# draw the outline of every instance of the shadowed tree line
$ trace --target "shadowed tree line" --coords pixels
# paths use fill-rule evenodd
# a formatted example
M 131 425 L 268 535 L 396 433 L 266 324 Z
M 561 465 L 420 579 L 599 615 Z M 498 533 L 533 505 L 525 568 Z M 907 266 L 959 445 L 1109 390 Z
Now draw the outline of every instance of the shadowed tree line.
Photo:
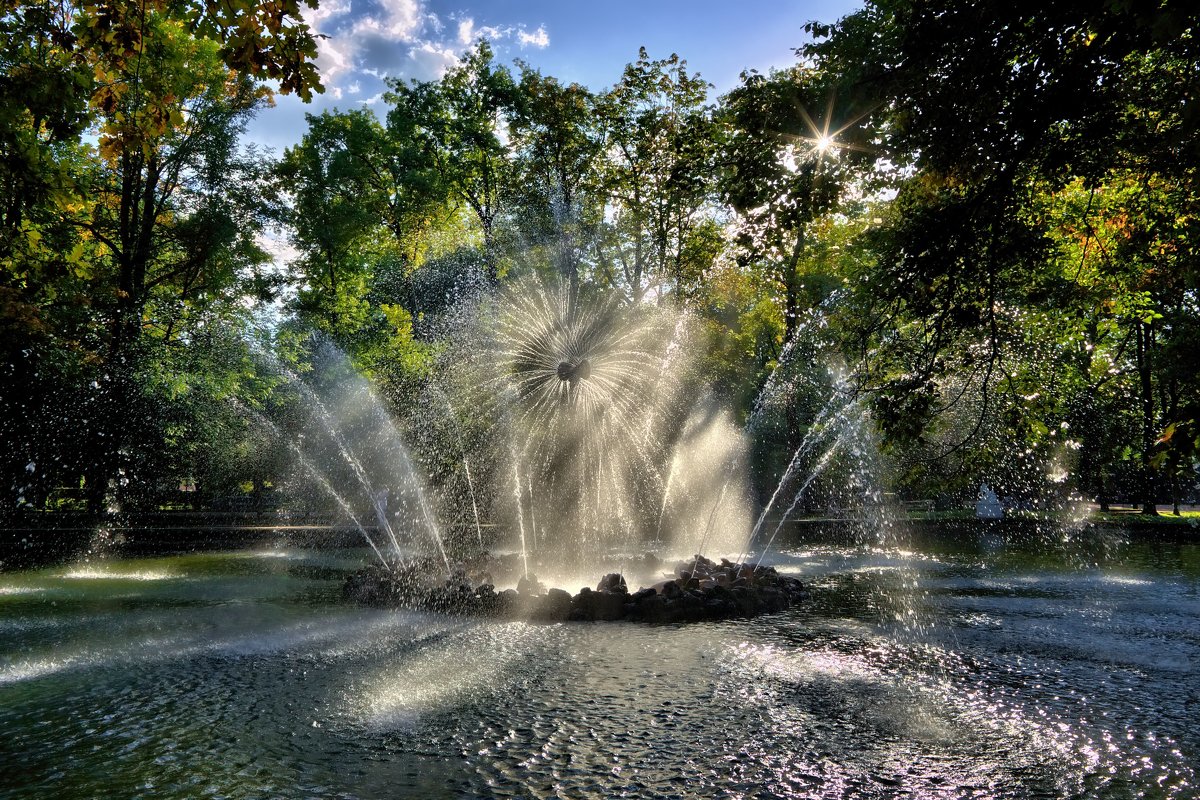
M 1057 502 L 1072 492 L 1155 504 L 1185 499 L 1195 488 L 1200 405 L 1200 299 L 1197 295 L 1197 12 L 1182 4 L 939 2 L 878 0 L 832 25 L 809 24 L 794 66 L 746 75 L 721 98 L 676 55 L 656 60 L 643 50 L 605 91 L 564 83 L 525 64 L 501 65 L 482 41 L 436 82 L 392 80 L 382 109 L 310 114 L 304 139 L 277 157 L 241 143 L 245 123 L 278 91 L 319 92 L 314 42 L 295 3 L 42 3 L 11 0 L 0 7 L 0 342 L 0 508 L 149 507 L 281 486 L 291 470 L 288 446 L 263 432 L 267 417 L 284 429 L 299 399 L 284 372 L 305 373 L 326 340 L 346 351 L 404 419 L 437 370 L 450 312 L 463 297 L 535 273 L 581 292 L 609 290 L 626 303 L 672 304 L 691 312 L 702 335 L 704 381 L 746 417 L 769 375 L 787 394 L 776 419 L 756 426 L 761 482 L 772 485 L 817 412 L 816 386 L 836 384 L 868 405 L 893 468 L 888 482 L 905 497 L 970 498 L 982 479 L 1031 504 Z M 267 235 L 287 236 L 297 255 L 280 269 L 266 250 Z

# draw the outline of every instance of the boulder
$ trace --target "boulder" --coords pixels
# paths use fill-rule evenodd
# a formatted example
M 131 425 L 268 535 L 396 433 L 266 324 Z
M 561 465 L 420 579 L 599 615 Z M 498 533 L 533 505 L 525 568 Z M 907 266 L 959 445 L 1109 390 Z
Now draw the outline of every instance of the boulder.
M 517 592 L 523 595 L 541 595 L 544 591 L 544 587 L 533 574 L 527 574 L 520 579 L 517 584 Z
M 611 592 L 623 594 L 628 594 L 628 588 L 625 580 L 622 574 L 618 573 L 611 573 L 604 576 L 599 582 L 596 589 L 597 592 Z
M 647 622 L 665 622 L 670 621 L 671 610 L 669 600 L 651 589 L 649 592 L 641 591 L 633 595 L 634 601 L 630 603 L 629 618 Z
M 572 610 L 572 596 L 564 590 L 557 588 L 550 588 L 536 603 L 531 610 L 531 618 L 542 621 L 555 622 L 566 621 L 569 617 Z
M 496 595 L 495 606 L 497 616 L 510 617 L 516 616 L 518 611 L 521 597 L 519 593 L 514 589 L 506 589 Z
M 594 590 L 585 587 L 574 597 L 560 588 L 547 589 L 531 573 L 520 579 L 517 588 L 497 593 L 491 581 L 475 581 L 475 575 L 487 575 L 477 567 L 500 562 L 494 559 L 458 565 L 448 574 L 431 560 L 392 566 L 370 566 L 350 576 L 343 588 L 346 597 L 370 605 L 416 608 L 450 613 L 557 622 L 565 620 L 609 621 L 627 619 L 655 623 L 699 621 L 779 612 L 808 597 L 803 584 L 796 578 L 779 574 L 775 568 L 723 561 L 719 565 L 699 556 L 677 566 L 676 576 L 630 594 L 624 576 L 617 572 L 605 575 Z
M 762 612 L 763 608 L 761 600 L 757 591 L 751 587 L 743 585 L 744 586 L 735 586 L 731 591 L 732 598 L 737 607 L 738 614 L 742 616 L 752 616 Z
M 632 594 L 629 599 L 631 603 L 636 604 L 641 602 L 648 597 L 655 596 L 658 594 L 657 590 L 651 587 L 643 588 Z
M 627 594 L 616 592 L 595 592 L 585 588 L 572 600 L 570 619 L 575 620 L 604 621 L 611 621 L 621 619 L 625 616 L 625 602 L 627 598 Z

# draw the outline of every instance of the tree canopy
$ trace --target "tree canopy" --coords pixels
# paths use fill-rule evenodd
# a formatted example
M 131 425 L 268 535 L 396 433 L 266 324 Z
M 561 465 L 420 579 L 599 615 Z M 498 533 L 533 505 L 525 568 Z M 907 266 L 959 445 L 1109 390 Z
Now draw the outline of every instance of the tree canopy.
M 576 293 L 606 292 L 628 305 L 670 304 L 690 315 L 703 335 L 702 379 L 746 420 L 765 408 L 754 399 L 785 376 L 821 372 L 868 411 L 894 467 L 890 488 L 908 497 L 970 498 L 982 479 L 1028 504 L 1057 503 L 1070 496 L 1136 500 L 1149 511 L 1194 492 L 1200 438 L 1197 85 L 1196 11 L 1181 3 L 876 0 L 833 24 L 811 23 L 794 65 L 747 74 L 722 98 L 676 54 L 655 58 L 643 48 L 605 90 L 565 83 L 526 64 L 502 65 L 487 42 L 476 43 L 436 81 L 390 80 L 383 109 L 313 113 L 301 141 L 277 157 L 241 143 L 245 123 L 278 92 L 320 92 L 314 37 L 295 2 L 60 4 L 11 0 L 0 7 L 0 318 L 4 351 L 0 419 L 8 449 L 0 463 L 0 506 L 48 508 L 65 496 L 90 503 L 163 504 L 177 485 L 260 489 L 282 479 L 286 453 L 253 456 L 257 415 L 286 415 L 290 399 L 280 370 L 308 370 L 322 340 L 336 343 L 382 390 L 400 417 L 432 387 L 439 353 L 458 329 L 436 321 L 458 302 L 535 273 Z M 810 397 L 794 389 L 771 424 L 752 419 L 763 480 L 775 481 L 816 414 Z M 265 243 L 282 234 L 297 255 L 275 265 Z

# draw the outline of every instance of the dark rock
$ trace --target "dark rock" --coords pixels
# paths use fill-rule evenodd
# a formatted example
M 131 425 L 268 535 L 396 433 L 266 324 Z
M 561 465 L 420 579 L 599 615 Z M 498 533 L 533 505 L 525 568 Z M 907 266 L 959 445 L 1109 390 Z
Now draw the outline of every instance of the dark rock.
M 633 619 L 649 622 L 660 622 L 666 612 L 668 603 L 667 599 L 653 590 L 642 590 L 633 595 L 634 601 L 630 604 L 632 608 L 629 616 Z
M 786 609 L 790 604 L 785 594 L 778 589 L 768 586 L 757 588 L 757 595 L 763 610 L 769 612 L 776 612 Z
M 539 595 L 544 592 L 544 588 L 534 575 L 528 574 L 520 579 L 517 584 L 517 590 L 520 594 L 527 595 Z
M 704 606 L 702 598 L 697 592 L 685 591 L 673 603 L 675 612 L 674 617 L 680 621 L 697 621 L 703 618 L 703 610 Z
M 752 616 L 762 611 L 762 605 L 758 593 L 753 589 L 747 586 L 743 585 L 741 586 L 735 586 L 731 591 L 732 598 L 737 607 L 739 614 L 743 616 Z
M 555 622 L 567 620 L 572 610 L 572 596 L 564 590 L 557 588 L 550 588 L 531 609 L 531 618 L 543 621 L 551 621 Z
M 569 620 L 574 621 L 587 621 L 594 618 L 590 616 L 591 600 L 590 598 L 593 592 L 589 587 L 583 587 L 578 594 L 572 598 L 572 607 L 569 613 Z
M 498 598 L 492 584 L 484 584 L 475 588 L 473 595 L 474 603 L 478 610 L 478 613 L 489 616 L 497 613 L 498 609 Z
M 630 600 L 635 604 L 640 602 L 646 598 L 652 596 L 656 596 L 658 593 L 656 589 L 652 588 L 644 588 L 639 590 L 631 595 Z
M 677 564 L 675 572 L 678 577 L 685 580 L 693 578 L 699 579 L 710 575 L 718 568 L 715 563 L 699 554 L 697 554 L 690 560 Z
M 722 598 L 715 599 L 709 598 L 704 601 L 704 618 L 709 619 L 723 619 L 736 615 L 738 608 L 732 599 Z
M 507 589 L 497 594 L 496 599 L 496 615 L 504 617 L 510 617 L 515 616 L 520 606 L 521 595 L 514 589 Z
M 574 620 L 601 621 L 611 621 L 623 618 L 625 614 L 624 608 L 627 595 L 615 592 L 594 592 L 584 587 L 572 601 L 570 618 Z
M 604 576 L 600 581 L 596 589 L 597 592 L 612 592 L 624 594 L 628 594 L 628 588 L 625 580 L 622 574 L 618 573 L 611 573 Z
M 625 614 L 624 607 L 627 593 L 610 592 L 608 593 L 597 593 L 593 595 L 595 602 L 594 618 L 598 621 L 614 621 L 624 618 Z
M 631 594 L 621 573 L 605 574 L 594 591 L 585 587 L 574 597 L 559 588 L 546 589 L 531 573 L 518 581 L 518 588 L 497 593 L 491 582 L 476 579 L 488 574 L 478 567 L 499 563 L 486 555 L 476 562 L 456 566 L 449 575 L 439 571 L 439 564 L 431 559 L 401 566 L 372 565 L 350 576 L 342 588 L 346 598 L 362 603 L 381 606 L 417 608 L 450 613 L 548 621 L 576 620 L 605 621 L 626 619 L 657 623 L 687 622 L 779 612 L 807 598 L 807 592 L 800 580 L 779 574 L 775 568 L 722 561 L 720 565 L 698 556 L 677 566 L 678 579 L 669 579 Z

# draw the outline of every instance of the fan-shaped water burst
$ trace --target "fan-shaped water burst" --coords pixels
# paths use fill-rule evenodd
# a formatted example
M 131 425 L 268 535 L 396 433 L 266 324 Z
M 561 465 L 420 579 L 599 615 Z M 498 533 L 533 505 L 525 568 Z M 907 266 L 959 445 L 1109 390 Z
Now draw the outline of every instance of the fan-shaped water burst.
M 675 472 L 696 472 L 694 463 L 679 463 L 676 452 L 692 419 L 696 394 L 687 383 L 689 324 L 687 316 L 656 307 L 623 305 L 615 295 L 600 292 L 584 293 L 531 280 L 518 283 L 501 294 L 484 324 L 494 354 L 484 362 L 479 384 L 494 394 L 506 437 L 513 441 L 512 453 L 519 453 L 526 482 L 519 519 L 543 520 L 534 534 L 546 546 L 577 553 L 580 543 L 597 547 L 627 547 L 659 535 L 675 514 L 668 514 L 668 497 Z
M 449 573 L 450 561 L 435 512 L 429 500 L 423 480 L 389 411 L 365 378 L 355 372 L 344 355 L 328 344 L 318 350 L 317 381 L 305 380 L 272 359 L 272 368 L 296 394 L 297 406 L 293 413 L 300 421 L 298 429 L 289 433 L 257 411 L 245 411 L 268 425 L 274 436 L 288 445 L 299 461 L 305 482 L 313 480 L 336 501 L 337 509 L 348 516 L 383 562 L 401 564 L 405 559 L 402 535 L 410 548 L 420 551 L 430 544 Z M 387 559 L 368 532 L 367 519 L 371 519 L 390 544 Z

